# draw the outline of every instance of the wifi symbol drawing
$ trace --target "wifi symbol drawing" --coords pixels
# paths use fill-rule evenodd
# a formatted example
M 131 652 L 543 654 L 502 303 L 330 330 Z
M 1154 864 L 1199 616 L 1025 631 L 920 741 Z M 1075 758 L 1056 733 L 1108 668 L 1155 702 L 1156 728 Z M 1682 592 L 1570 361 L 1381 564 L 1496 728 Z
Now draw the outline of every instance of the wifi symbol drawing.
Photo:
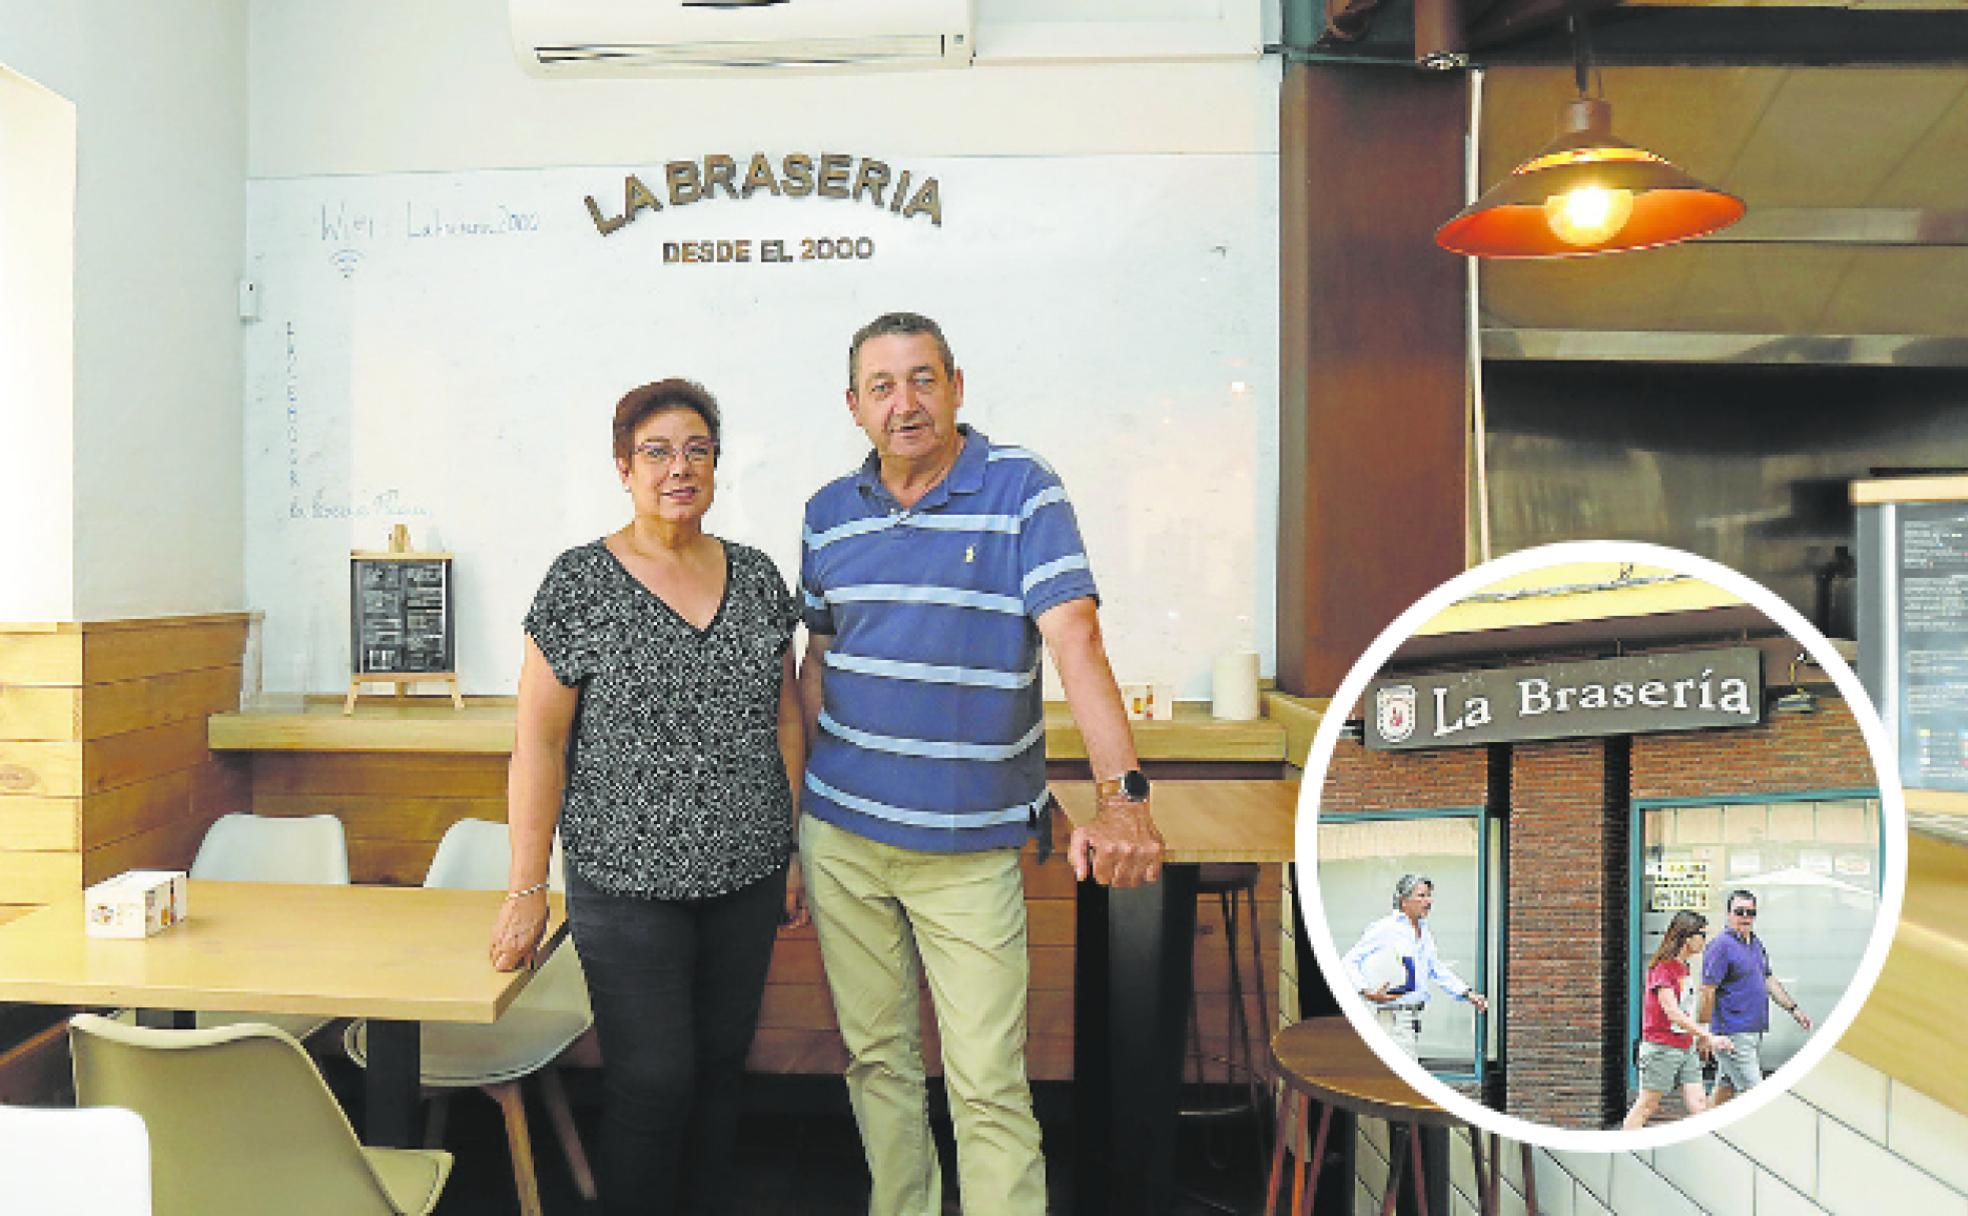
M 331 256 L 331 262 L 345 280 L 351 278 L 362 258 L 362 254 L 358 250 L 345 248 L 337 251 Z

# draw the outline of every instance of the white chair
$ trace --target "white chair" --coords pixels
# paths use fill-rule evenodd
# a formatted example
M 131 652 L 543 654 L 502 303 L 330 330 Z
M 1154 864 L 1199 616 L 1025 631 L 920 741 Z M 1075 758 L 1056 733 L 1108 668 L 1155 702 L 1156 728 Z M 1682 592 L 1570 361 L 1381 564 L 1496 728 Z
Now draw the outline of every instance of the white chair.
M 210 826 L 200 844 L 190 870 L 190 877 L 209 880 L 344 885 L 350 882 L 346 840 L 341 819 L 331 814 L 291 817 L 233 813 L 222 816 Z
M 37 1216 L 152 1216 L 149 1136 L 141 1116 L 118 1107 L 72 1108 L 0 1107 L 0 1207 Z
M 346 838 L 341 820 L 330 813 L 291 818 L 232 812 L 215 821 L 205 833 L 189 872 L 191 877 L 206 880 L 336 885 L 350 883 Z M 251 1022 L 274 1025 L 303 1042 L 334 1019 L 314 1015 L 222 1012 L 199 1012 L 196 1025 L 205 1028 Z
M 290 1216 L 420 1216 L 433 1211 L 453 1163 L 444 1151 L 364 1148 L 307 1053 L 295 1040 L 271 1026 L 246 1024 L 207 1030 L 156 1030 L 81 1013 L 69 1023 L 77 1102 L 95 1106 L 123 1106 L 140 1114 L 151 1133 L 151 1179 L 156 1216 L 256 1216 L 273 1210 Z
M 592 1018 L 585 978 L 571 943 L 561 945 L 498 1021 L 489 1025 L 425 1023 L 421 1032 L 421 1085 L 433 1092 L 427 1146 L 441 1141 L 448 1090 L 477 1086 L 498 1102 L 503 1112 L 522 1214 L 537 1216 L 541 1211 L 520 1081 L 537 1072 L 544 1100 L 579 1191 L 586 1200 L 595 1198 L 594 1182 L 554 1062 L 590 1029 Z M 426 876 L 425 887 L 504 890 L 510 858 L 506 824 L 468 818 L 455 823 L 442 838 Z M 350 1024 L 344 1039 L 349 1056 L 366 1067 L 366 1020 Z M 548 873 L 551 889 L 564 890 L 561 855 L 557 838 Z

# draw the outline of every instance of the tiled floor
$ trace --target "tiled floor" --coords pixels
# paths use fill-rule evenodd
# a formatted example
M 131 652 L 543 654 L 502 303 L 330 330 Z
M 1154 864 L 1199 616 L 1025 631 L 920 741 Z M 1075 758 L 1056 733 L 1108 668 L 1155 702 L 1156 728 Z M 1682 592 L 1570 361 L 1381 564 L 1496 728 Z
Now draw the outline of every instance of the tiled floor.
M 740 1194 L 733 1210 L 748 1216 L 861 1216 L 865 1209 L 868 1181 L 857 1135 L 840 1078 L 755 1077 L 748 1084 L 741 1135 Z M 1178 1187 L 1188 1195 L 1176 1204 L 1180 1216 L 1222 1211 L 1256 1212 L 1262 1191 L 1260 1151 L 1253 1121 L 1246 1119 L 1183 1125 L 1177 1166 Z M 496 1216 L 517 1211 L 508 1154 L 496 1107 L 481 1095 L 461 1094 L 453 1099 L 445 1146 L 456 1155 L 455 1168 L 437 1213 L 441 1216 Z M 1053 1213 L 1071 1213 L 1071 1090 L 1063 1083 L 1036 1085 L 1035 1100 L 1045 1137 Z M 543 1110 L 528 1100 L 544 1209 L 549 1216 L 597 1211 L 577 1196 Z M 570 1097 L 586 1144 L 593 1145 L 601 1095 L 592 1074 L 574 1073 L 569 1080 Z M 359 1118 L 360 1077 L 331 1060 L 326 1066 L 331 1084 Z M 938 1120 L 948 1196 L 956 1192 L 947 1120 Z

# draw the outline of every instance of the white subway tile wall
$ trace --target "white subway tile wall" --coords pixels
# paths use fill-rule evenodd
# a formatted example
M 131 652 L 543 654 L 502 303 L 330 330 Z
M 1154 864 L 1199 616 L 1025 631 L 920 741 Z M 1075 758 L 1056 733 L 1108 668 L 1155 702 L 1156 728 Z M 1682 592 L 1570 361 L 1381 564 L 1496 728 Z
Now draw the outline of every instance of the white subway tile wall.
M 1547 1156 L 1574 1178 L 1581 1188 L 1592 1196 L 1601 1208 L 1609 1201 L 1611 1192 L 1612 1158 L 1610 1154 L 1594 1153 L 1578 1153 L 1560 1151 L 1540 1155 Z
M 1968 1191 L 1968 1117 L 1899 1081 L 1891 1081 L 1887 1146 L 1895 1155 L 1916 1163 L 1957 1191 Z M 1968 1067 L 1957 1059 L 1954 1067 Z
M 1612 1198 L 1608 1206 L 1616 1213 L 1646 1213 L 1650 1216 L 1698 1216 L 1702 1209 L 1637 1154 L 1615 1155 L 1613 1166 Z
M 1755 1115 L 1730 1126 L 1717 1134 L 1763 1170 L 1774 1174 L 1791 1188 L 1806 1195 L 1815 1193 L 1817 1181 L 1819 1110 L 1791 1093 L 1783 1095 Z
M 1839 1121 L 1871 1140 L 1882 1142 L 1886 1141 L 1889 1080 L 1885 1074 L 1835 1050 L 1793 1087 L 1791 1093 L 1821 1110 L 1834 1112 Z
M 1790 1093 L 1715 1136 L 1644 1153 L 1608 1154 L 1536 1151 L 1534 1158 L 1540 1216 L 1801 1216 L 1808 1213 L 1871 1216 L 1876 1213 L 1917 1213 L 1921 1216 L 1968 1216 L 1968 1117 L 1848 1056 L 1834 1052 Z M 1387 1175 L 1388 1127 L 1382 1121 L 1361 1119 L 1356 1137 L 1355 1211 L 1377 1212 Z M 1449 1139 L 1453 1212 L 1474 1211 L 1476 1196 L 1468 1136 L 1458 1132 Z M 1501 1141 L 1505 1180 L 1501 1210 L 1509 1216 L 1525 1213 L 1518 1145 Z
M 1754 1216 L 1815 1216 L 1824 1210 L 1793 1188 L 1776 1175 L 1759 1171 L 1756 1180 Z
M 1611 1210 L 1602 1203 L 1589 1191 L 1581 1187 L 1572 1192 L 1575 1203 L 1574 1216 L 1611 1216 Z
M 1918 1213 L 1922 1216 L 1968 1216 L 1968 1197 L 1839 1123 L 1827 1120 L 1820 1132 L 1820 1184 L 1814 1199 L 1833 1216 L 1872 1216 L 1879 1213 Z
M 1711 1212 L 1747 1212 L 1752 1211 L 1756 1165 L 1745 1155 L 1723 1141 L 1712 1137 L 1699 1138 L 1656 1150 L 1652 1167 L 1661 1177 L 1702 1209 Z

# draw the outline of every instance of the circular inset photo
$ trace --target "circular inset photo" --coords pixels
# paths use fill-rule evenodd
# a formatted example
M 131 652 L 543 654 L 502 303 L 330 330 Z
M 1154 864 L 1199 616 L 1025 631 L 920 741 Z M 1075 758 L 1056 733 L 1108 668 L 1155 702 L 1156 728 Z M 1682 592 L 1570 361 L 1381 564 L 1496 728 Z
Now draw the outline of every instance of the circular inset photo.
M 1879 721 L 1840 649 L 1772 593 L 1725 566 L 1675 550 L 1630 542 L 1577 542 L 1534 548 L 1470 570 L 1425 596 L 1381 635 L 1339 686 L 1307 761 L 1297 828 L 1301 902 L 1315 956 L 1345 1015 L 1382 1060 L 1428 1101 L 1475 1126 L 1550 1148 L 1597 1151 L 1649 1148 L 1709 1131 L 1761 1106 L 1823 1057 L 1855 1015 L 1885 959 L 1903 894 L 1906 858 L 1904 805 Z

